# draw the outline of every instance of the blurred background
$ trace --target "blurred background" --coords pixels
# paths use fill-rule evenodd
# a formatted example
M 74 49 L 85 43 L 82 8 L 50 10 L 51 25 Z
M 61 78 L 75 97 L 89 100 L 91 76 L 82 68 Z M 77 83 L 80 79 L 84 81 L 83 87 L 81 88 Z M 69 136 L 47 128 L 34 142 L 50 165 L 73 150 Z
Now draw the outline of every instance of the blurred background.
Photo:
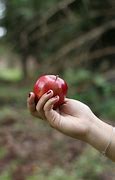
M 88 145 L 84 143 L 65 136 L 55 130 L 51 129 L 46 123 L 32 117 L 29 113 L 26 106 L 26 99 L 29 92 L 33 90 L 33 85 L 37 78 L 43 74 L 57 74 L 66 80 L 69 86 L 68 97 L 80 100 L 88 105 L 98 117 L 115 126 L 115 0 L 97 0 L 93 1 L 89 0 L 49 0 L 45 1 L 41 0 L 0 0 L 0 180 L 89 180 L 115 180 L 115 165 L 111 161 L 104 157 L 98 152 Z

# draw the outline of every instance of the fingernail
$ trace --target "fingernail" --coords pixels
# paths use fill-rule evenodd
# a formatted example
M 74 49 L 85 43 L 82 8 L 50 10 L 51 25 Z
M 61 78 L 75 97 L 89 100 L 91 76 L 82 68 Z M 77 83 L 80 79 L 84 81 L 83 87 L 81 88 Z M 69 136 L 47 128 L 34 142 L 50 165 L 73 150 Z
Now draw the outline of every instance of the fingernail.
M 28 97 L 32 96 L 31 95 L 31 93 L 29 93 Z
M 51 90 L 50 90 L 46 93 L 49 94 L 51 93 Z
M 57 99 L 59 96 L 57 95 L 53 98 Z

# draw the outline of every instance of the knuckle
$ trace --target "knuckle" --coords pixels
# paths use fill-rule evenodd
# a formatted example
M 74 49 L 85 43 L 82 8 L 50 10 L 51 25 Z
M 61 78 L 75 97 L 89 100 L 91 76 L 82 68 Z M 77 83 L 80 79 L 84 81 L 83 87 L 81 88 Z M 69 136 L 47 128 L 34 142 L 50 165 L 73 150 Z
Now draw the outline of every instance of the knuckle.
M 56 118 L 58 117 L 53 117 L 50 125 L 51 125 L 51 127 L 58 129 L 62 128 L 61 127 L 61 118 L 60 117 Z
M 50 126 L 53 128 L 57 128 L 55 126 L 55 119 L 54 119 L 50 122 Z

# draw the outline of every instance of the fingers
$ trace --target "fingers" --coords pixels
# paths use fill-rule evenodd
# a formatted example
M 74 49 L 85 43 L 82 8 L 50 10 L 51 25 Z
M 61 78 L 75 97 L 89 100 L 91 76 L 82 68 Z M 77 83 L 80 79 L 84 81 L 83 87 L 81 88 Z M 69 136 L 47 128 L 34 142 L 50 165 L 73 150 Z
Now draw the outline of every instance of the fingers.
M 34 112 L 36 110 L 35 101 L 35 94 L 32 92 L 31 91 L 27 100 L 27 106 L 30 111 L 30 112 Z
M 56 102 L 58 102 L 59 98 L 59 96 L 56 96 L 54 97 L 50 99 L 49 98 L 49 102 L 48 100 L 44 106 L 44 111 L 46 111 L 46 112 L 51 110 Z
M 51 126 L 57 129 L 59 128 L 60 124 L 60 116 L 59 112 L 58 112 L 55 110 L 53 108 L 55 104 L 55 103 L 59 101 L 59 96 L 56 96 L 48 100 L 44 106 L 44 109 L 45 115 L 47 119 Z
M 38 117 L 44 120 L 46 120 L 45 114 L 44 111 L 44 106 L 47 101 L 53 96 L 53 92 L 54 91 L 50 90 L 42 96 L 39 100 L 36 107 L 36 110 Z
M 36 117 L 43 119 L 46 119 L 44 111 L 44 106 L 47 101 L 53 96 L 53 92 L 54 91 L 50 90 L 42 96 L 39 100 L 36 106 L 35 101 L 35 95 L 32 91 L 29 95 L 31 97 L 28 97 L 27 102 L 27 106 L 31 114 Z
M 59 96 L 51 97 L 53 96 L 53 92 L 54 91 L 50 90 L 41 97 L 38 102 L 36 106 L 35 103 L 35 94 L 31 92 L 30 95 L 30 96 L 27 100 L 27 104 L 29 111 L 30 109 L 31 114 L 39 118 L 48 120 L 48 121 L 52 127 L 56 128 L 58 129 L 60 118 L 59 119 L 60 115 L 59 112 L 53 109 L 53 108 L 55 104 L 55 103 L 59 101 Z
M 38 112 L 42 112 L 45 104 L 49 99 L 50 98 L 53 96 L 53 92 L 54 91 L 50 90 L 42 96 L 39 100 L 37 104 L 36 109 Z

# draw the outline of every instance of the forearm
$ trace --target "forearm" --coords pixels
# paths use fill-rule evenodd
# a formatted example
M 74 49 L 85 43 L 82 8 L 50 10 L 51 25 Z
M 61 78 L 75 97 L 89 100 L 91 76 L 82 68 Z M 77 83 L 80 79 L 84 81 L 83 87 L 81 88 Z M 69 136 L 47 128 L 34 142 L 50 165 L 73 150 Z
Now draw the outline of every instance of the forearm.
M 91 126 L 90 130 L 88 134 L 87 142 L 99 151 L 102 152 L 104 151 L 106 147 L 107 147 L 106 156 L 110 158 L 111 160 L 115 161 L 115 128 L 114 128 L 110 125 L 102 121 L 95 116 L 94 117 L 93 122 Z M 108 147 L 106 146 L 108 145 Z

